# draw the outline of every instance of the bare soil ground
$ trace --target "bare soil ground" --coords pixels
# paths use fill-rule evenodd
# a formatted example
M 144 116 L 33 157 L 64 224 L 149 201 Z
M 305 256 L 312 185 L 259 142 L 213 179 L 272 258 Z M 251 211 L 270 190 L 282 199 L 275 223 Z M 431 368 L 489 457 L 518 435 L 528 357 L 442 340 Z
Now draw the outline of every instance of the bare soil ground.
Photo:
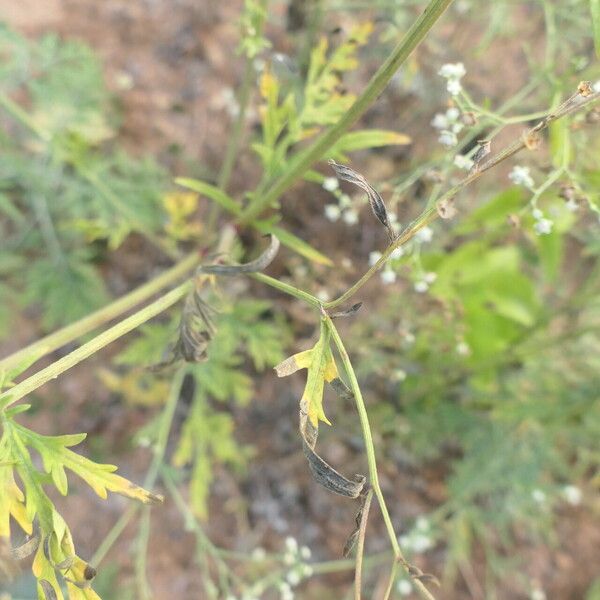
M 84 41 L 96 50 L 104 63 L 108 85 L 118 96 L 122 113 L 121 142 L 133 152 L 152 154 L 173 171 L 185 172 L 192 166 L 210 174 L 218 169 L 231 123 L 225 90 L 236 86 L 240 80 L 241 62 L 235 54 L 241 1 L 181 0 L 0 0 L 0 17 L 32 37 L 51 31 Z M 295 431 L 298 390 L 264 376 L 259 384 L 256 402 L 236 415 L 241 440 L 256 445 L 257 454 L 246 477 L 240 483 L 224 472 L 217 476 L 207 530 L 216 544 L 243 551 L 259 545 L 275 551 L 285 535 L 293 535 L 312 548 L 317 560 L 339 558 L 356 507 L 317 488 L 310 480 Z M 94 357 L 42 392 L 45 402 L 56 402 L 57 409 L 50 424 L 45 410 L 37 416 L 35 426 L 46 432 L 88 431 L 127 477 L 140 481 L 150 460 L 147 451 L 129 449 L 130 436 L 149 417 L 145 411 L 120 404 L 98 385 L 94 372 L 110 358 L 111 349 Z M 585 509 L 571 509 L 560 515 L 559 537 L 554 548 L 538 546 L 522 540 L 528 577 L 543 581 L 550 600 L 581 600 L 588 583 L 597 573 L 600 550 L 600 525 Z M 148 574 L 157 599 L 201 600 L 193 537 L 185 532 L 175 506 L 168 502 L 152 520 Z M 387 496 L 402 499 L 392 507 L 397 524 L 431 509 L 443 498 L 443 465 L 430 465 L 416 473 L 391 460 L 384 463 L 382 482 Z M 288 224 L 333 257 L 343 257 L 352 245 L 354 255 L 365 257 L 372 242 L 372 232 L 351 240 L 344 229 L 327 229 L 313 208 L 322 206 L 322 197 L 307 199 L 291 193 L 286 210 Z M 59 501 L 76 536 L 82 556 L 90 556 L 128 504 L 117 497 L 104 502 L 82 489 L 82 493 Z M 521 82 L 525 74 L 515 44 L 503 39 L 492 50 L 504 63 L 512 61 L 510 78 L 494 77 L 490 59 L 478 72 L 480 87 L 505 99 Z M 400 125 L 416 139 L 412 152 L 420 152 L 422 123 L 414 124 L 398 116 L 414 99 L 390 92 L 368 116 L 370 123 Z M 453 591 L 444 590 L 444 600 L 484 599 L 482 560 L 475 560 L 472 568 L 464 570 Z M 326 441 L 330 458 L 353 472 L 364 471 L 362 459 L 352 439 L 330 435 Z M 352 579 L 352 573 L 333 575 L 299 589 L 298 597 L 306 600 L 331 597 L 337 588 L 341 599 Z M 131 545 L 136 529 L 130 525 L 111 552 L 109 560 L 120 564 L 125 578 L 132 576 Z M 144 261 L 134 243 L 119 255 L 124 286 L 139 283 L 126 274 L 137 272 Z M 401 150 L 368 158 L 370 172 L 386 175 L 405 159 Z M 251 159 L 242 156 L 233 185 L 235 191 L 254 179 Z M 470 46 L 472 33 L 466 28 L 450 31 L 456 51 Z M 441 573 L 441 553 L 433 551 L 420 567 L 434 573 Z M 509 580 L 497 596 L 502 600 L 522 599 Z M 25 323 L 16 345 L 30 340 L 35 328 Z M 384 536 L 372 536 L 370 552 L 385 548 Z M 275 19 L 284 24 L 283 4 L 275 4 Z M 275 36 L 275 46 L 285 50 L 286 41 Z M 369 528 L 382 528 L 377 513 Z

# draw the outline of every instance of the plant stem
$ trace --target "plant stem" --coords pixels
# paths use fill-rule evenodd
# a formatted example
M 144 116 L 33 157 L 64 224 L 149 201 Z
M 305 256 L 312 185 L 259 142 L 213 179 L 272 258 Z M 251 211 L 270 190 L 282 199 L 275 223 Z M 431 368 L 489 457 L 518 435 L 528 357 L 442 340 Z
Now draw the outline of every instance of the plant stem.
M 363 92 L 345 114 L 331 128 L 318 138 L 305 150 L 292 157 L 287 170 L 264 195 L 258 196 L 243 212 L 240 219 L 243 223 L 249 223 L 270 206 L 302 176 L 316 161 L 320 160 L 336 141 L 354 124 L 379 96 L 395 73 L 421 41 L 453 0 L 431 0 L 425 9 L 374 75 Z
M 596 92 L 586 97 L 582 97 L 576 94 L 569 98 L 532 128 L 512 143 L 508 145 L 480 166 L 478 170 L 472 172 L 441 196 L 436 205 L 426 209 L 386 248 L 381 257 L 362 277 L 337 299 L 323 304 L 324 309 L 335 308 L 350 298 L 380 269 L 384 266 L 393 251 L 413 238 L 416 233 L 439 217 L 438 206 L 443 203 L 452 201 L 459 192 L 495 166 L 527 147 L 527 141 L 530 136 L 538 134 L 549 126 L 552 122 L 569 115 L 600 99 L 600 92 Z
M 162 413 L 160 427 L 154 449 L 154 457 L 145 479 L 144 487 L 150 487 L 155 483 L 165 455 L 168 439 L 186 371 L 184 366 L 177 371 L 170 388 L 169 396 Z M 142 507 L 142 517 L 139 528 L 136 545 L 137 551 L 135 566 L 137 589 L 142 600 L 149 600 L 152 596 L 151 589 L 147 577 L 147 553 L 150 530 L 150 506 Z
M 11 405 L 49 381 L 56 378 L 64 372 L 89 357 L 117 339 L 130 332 L 175 304 L 191 290 L 192 282 L 185 282 L 147 306 L 102 333 L 79 348 L 11 388 L 0 395 L 0 411 Z
M 255 280 L 270 286 L 282 292 L 304 301 L 313 306 L 318 307 L 322 304 L 319 299 L 309 293 L 299 289 L 293 286 L 261 273 L 253 273 L 249 276 Z
M 195 267 L 199 262 L 199 255 L 195 252 L 190 254 L 170 269 L 150 281 L 95 312 L 54 332 L 5 358 L 0 361 L 0 371 L 7 371 L 25 362 L 30 366 L 44 356 L 103 325 L 136 306 L 169 285 L 180 279 Z
M 355 600 L 361 600 L 362 576 L 362 570 L 365 538 L 369 512 L 373 494 L 373 490 L 369 489 L 366 494 L 362 508 L 360 522 L 359 535 L 357 543 L 355 573 Z
M 176 373 L 172 382 L 168 399 L 164 407 L 156 443 L 154 447 L 154 456 L 145 478 L 143 487 L 147 489 L 152 488 L 156 482 L 157 477 L 164 460 L 169 435 L 186 370 L 182 367 Z M 102 561 L 110 549 L 122 533 L 127 525 L 142 507 L 138 504 L 132 504 L 120 518 L 110 531 L 92 557 L 90 563 L 96 566 Z
M 239 144 L 245 119 L 246 112 L 255 75 L 255 71 L 252 59 L 246 58 L 244 73 L 239 95 L 239 111 L 230 136 L 229 136 L 225 155 L 218 178 L 218 186 L 222 191 L 226 192 L 237 156 L 239 149 Z M 208 229 L 210 230 L 211 220 L 209 219 Z M 211 224 L 214 225 L 214 219 Z
M 348 354 L 336 328 L 330 318 L 326 314 L 325 321 L 331 333 L 332 338 L 337 348 L 350 381 L 350 387 L 354 395 L 365 444 L 370 481 L 374 493 L 378 500 L 386 528 L 395 556 L 395 560 L 392 570 L 392 575 L 396 568 L 396 563 L 402 564 L 408 572 L 409 565 L 401 551 L 386 503 L 379 483 L 375 452 L 367 411 L 355 373 Z M 424 600 L 435 600 L 433 596 L 419 580 L 413 580 L 415 586 Z

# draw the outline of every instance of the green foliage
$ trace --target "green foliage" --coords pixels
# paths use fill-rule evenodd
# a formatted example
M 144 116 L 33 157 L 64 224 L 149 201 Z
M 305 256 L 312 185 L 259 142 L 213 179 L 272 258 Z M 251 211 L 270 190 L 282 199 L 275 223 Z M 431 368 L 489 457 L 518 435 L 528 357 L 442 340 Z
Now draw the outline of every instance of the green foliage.
M 23 558 L 28 553 L 36 552 L 32 568 L 38 583 L 38 595 L 41 600 L 63 599 L 62 583 L 66 584 L 68 599 L 73 600 L 91 600 L 100 598 L 90 587 L 95 571 L 76 555 L 71 533 L 66 523 L 47 494 L 45 487 L 52 486 L 63 495 L 68 494 L 68 483 L 65 469 L 70 470 L 88 484 L 100 497 L 106 499 L 108 490 L 145 503 L 160 501 L 157 497 L 142 489 L 115 473 L 116 466 L 96 463 L 74 452 L 69 448 L 82 442 L 87 434 L 45 436 L 34 432 L 15 422 L 14 417 L 29 406 L 24 404 L 5 411 L 0 415 L 2 434 L 0 438 L 0 538 L 11 539 L 11 517 L 31 539 L 15 553 Z M 41 457 L 43 470 L 38 469 L 32 451 Z
M 207 501 L 214 470 L 221 464 L 240 469 L 244 465 L 250 449 L 239 446 L 234 437 L 234 422 L 231 415 L 218 409 L 217 402 L 243 406 L 251 399 L 254 389 L 253 382 L 243 368 L 251 365 L 258 372 L 273 367 L 283 357 L 283 350 L 288 341 L 287 326 L 282 320 L 271 315 L 272 308 L 269 302 L 250 299 L 241 299 L 225 302 L 223 296 L 208 292 L 208 298 L 212 304 L 219 304 L 219 312 L 216 319 L 216 333 L 208 348 L 206 361 L 188 367 L 188 371 L 193 380 L 193 396 L 176 445 L 173 461 L 176 466 L 191 465 L 190 497 L 194 511 L 202 519 L 208 516 Z M 124 374 L 101 372 L 101 378 L 110 389 L 134 403 L 157 404 L 165 401 L 167 384 L 163 373 L 153 374 L 135 367 L 159 363 L 176 330 L 175 321 L 153 323 L 140 328 L 139 334 L 115 359 L 116 365 L 129 366 L 133 369 Z M 136 436 L 147 443 L 157 435 L 158 421 L 154 421 Z
M 165 222 L 162 195 L 167 183 L 164 172 L 152 161 L 134 159 L 107 144 L 115 135 L 116 120 L 112 112 L 99 61 L 89 48 L 77 42 L 62 42 L 57 36 L 49 35 L 34 44 L 3 26 L 0 30 L 0 52 L 6 61 L 0 73 L 0 109 L 9 117 L 4 121 L 3 160 L 0 169 L 0 212 L 4 217 L 0 230 L 2 257 L 0 265 L 3 280 L 0 295 L 7 303 L 33 305 L 42 302 L 44 327 L 48 329 L 74 320 L 106 302 L 107 296 L 100 273 L 94 263 L 101 261 L 107 247 L 114 250 L 130 233 L 141 233 L 160 246 L 167 247 L 169 242 L 158 235 Z M 28 100 L 20 106 L 15 103 L 8 94 L 24 96 Z M 7 318 L 0 313 L 0 334 L 8 325 Z M 28 259 L 26 277 L 21 276 L 23 257 Z
M 370 22 L 353 27 L 345 41 L 328 53 L 329 44 L 324 37 L 312 52 L 306 80 L 301 93 L 287 89 L 277 78 L 271 68 L 266 68 L 261 78 L 260 87 L 263 104 L 260 111 L 262 127 L 262 140 L 251 145 L 261 160 L 264 172 L 262 181 L 271 181 L 280 174 L 287 164 L 287 153 L 293 145 L 316 135 L 322 128 L 335 122 L 346 112 L 356 99 L 355 95 L 341 92 L 342 75 L 358 67 L 357 51 L 365 45 L 373 28 Z M 329 152 L 330 157 L 343 160 L 345 152 L 390 144 L 405 144 L 409 141 L 407 136 L 388 131 L 367 130 L 344 134 Z

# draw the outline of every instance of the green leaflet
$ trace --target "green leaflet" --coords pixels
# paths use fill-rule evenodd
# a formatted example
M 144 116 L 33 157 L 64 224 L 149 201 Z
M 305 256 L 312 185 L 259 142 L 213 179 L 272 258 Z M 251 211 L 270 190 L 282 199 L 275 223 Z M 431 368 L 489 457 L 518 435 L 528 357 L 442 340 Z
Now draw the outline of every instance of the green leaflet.
M 600 0 L 590 0 L 590 8 L 592 20 L 594 42 L 595 46 L 596 52 L 597 57 L 600 58 Z
M 90 583 L 95 575 L 95 570 L 77 556 L 69 528 L 45 491 L 45 485 L 53 484 L 61 494 L 65 495 L 69 489 L 65 469 L 73 471 L 103 498 L 111 491 L 148 503 L 162 500 L 114 473 L 117 468 L 111 465 L 98 464 L 68 449 L 85 439 L 85 434 L 46 436 L 38 434 L 16 423 L 4 413 L 2 417 L 2 436 L 0 440 L 0 538 L 10 538 L 10 517 L 33 539 L 14 552 L 15 558 L 24 557 L 38 548 L 31 568 L 38 581 L 38 597 L 45 600 L 51 599 L 64 600 L 60 580 L 66 582 L 69 600 L 100 600 L 98 595 L 91 589 Z M 29 453 L 32 449 L 42 457 L 44 472 L 38 471 Z M 14 474 L 18 475 L 19 484 Z

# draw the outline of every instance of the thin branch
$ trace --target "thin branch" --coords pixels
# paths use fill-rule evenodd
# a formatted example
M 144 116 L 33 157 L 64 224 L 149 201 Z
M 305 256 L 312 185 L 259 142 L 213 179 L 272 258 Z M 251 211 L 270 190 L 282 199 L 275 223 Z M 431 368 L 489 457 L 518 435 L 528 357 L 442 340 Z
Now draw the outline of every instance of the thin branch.
M 520 138 L 507 146 L 483 164 L 475 171 L 464 178 L 444 194 L 435 205 L 427 209 L 414 221 L 386 248 L 381 257 L 359 280 L 340 296 L 334 300 L 323 304 L 324 308 L 329 309 L 334 308 L 350 299 L 358 290 L 364 286 L 375 273 L 383 267 L 394 250 L 403 245 L 413 238 L 417 232 L 441 216 L 438 211 L 439 206 L 454 200 L 457 194 L 495 166 L 527 147 L 530 141 L 553 122 L 583 108 L 600 99 L 600 92 L 595 92 L 585 96 L 577 92 L 564 102 L 554 111 L 550 113 L 536 125 L 523 134 Z
M 191 288 L 192 283 L 188 281 L 180 285 L 144 308 L 110 328 L 79 348 L 11 388 L 0 395 L 0 410 L 4 409 L 22 398 L 77 364 L 91 356 L 112 342 L 135 329 L 147 321 L 161 313 L 176 303 L 188 293 Z
M 356 554 L 355 577 L 355 600 L 361 600 L 362 576 L 362 570 L 365 538 L 369 512 L 373 494 L 373 490 L 369 489 L 366 493 L 362 507 L 358 537 Z
M 332 338 L 337 348 L 349 378 L 351 389 L 354 395 L 364 440 L 371 486 L 378 500 L 388 535 L 395 555 L 395 559 L 392 571 L 396 569 L 396 563 L 400 563 L 410 575 L 409 564 L 406 560 L 399 545 L 397 538 L 379 482 L 374 446 L 367 412 L 358 381 L 348 354 L 334 324 L 328 316 L 324 315 L 325 322 L 331 333 Z M 420 580 L 413 580 L 416 588 L 424 600 L 436 600 Z
M 30 366 L 44 356 L 103 325 L 138 305 L 171 284 L 179 280 L 197 266 L 200 258 L 198 252 L 190 254 L 174 266 L 152 280 L 93 313 L 46 336 L 5 358 L 0 361 L 0 371 L 6 371 L 16 367 L 25 362 Z
M 371 79 L 363 92 L 340 120 L 316 140 L 305 150 L 291 158 L 289 168 L 264 195 L 257 196 L 241 215 L 240 220 L 245 223 L 251 222 L 276 201 L 317 161 L 322 158 L 331 147 L 362 115 L 373 103 L 386 87 L 389 81 L 418 45 L 451 3 L 453 0 L 431 0 L 428 5 Z

